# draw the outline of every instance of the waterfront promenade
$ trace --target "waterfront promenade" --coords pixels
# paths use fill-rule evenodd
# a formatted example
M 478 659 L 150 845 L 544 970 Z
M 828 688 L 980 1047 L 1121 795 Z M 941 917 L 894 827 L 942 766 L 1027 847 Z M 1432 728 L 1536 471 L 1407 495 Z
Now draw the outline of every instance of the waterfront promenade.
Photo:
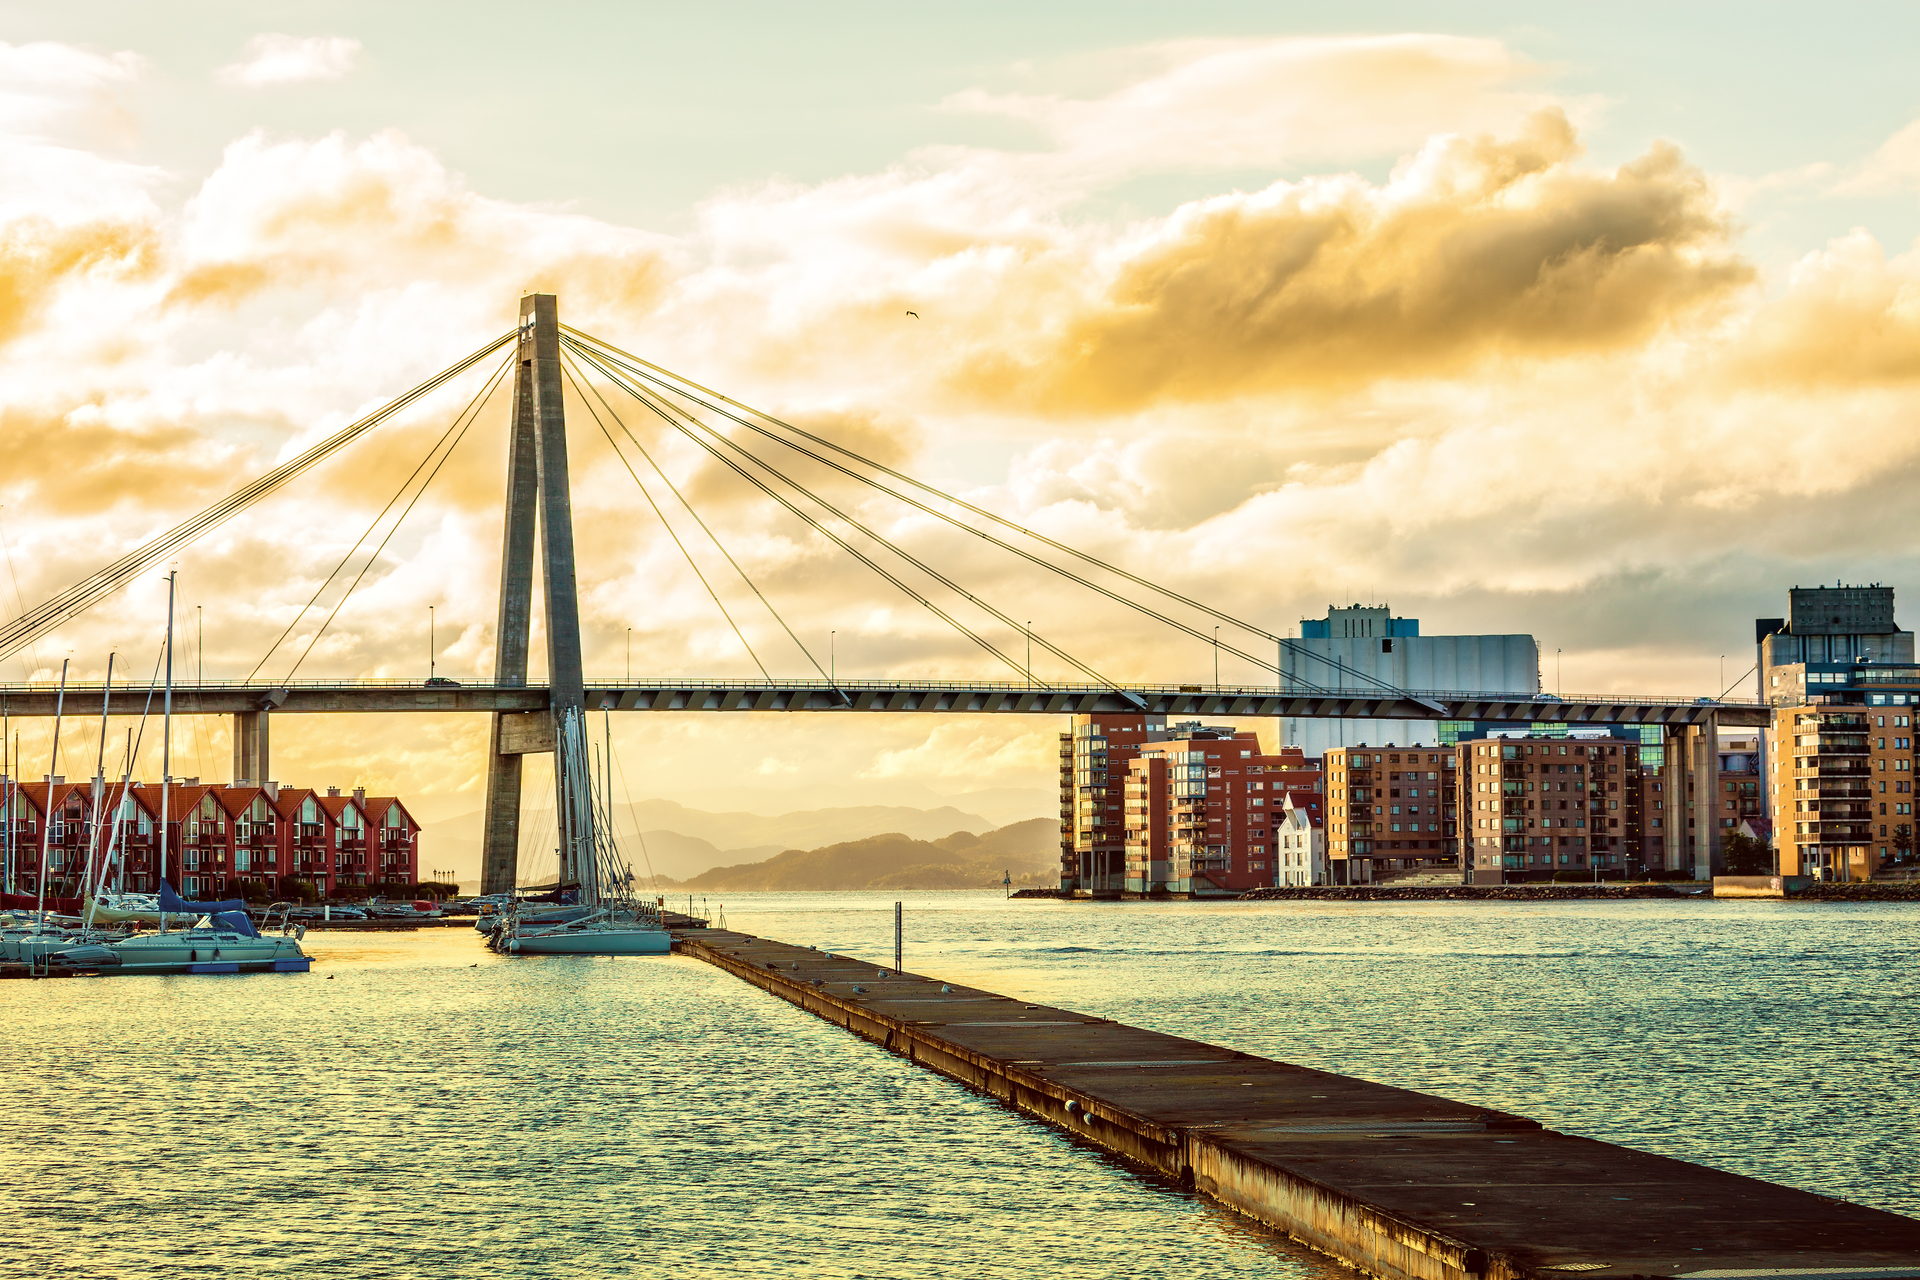
M 728 931 L 681 930 L 677 947 L 824 1019 L 1084 1139 L 1184 1182 L 1275 1229 L 1377 1275 L 1438 1280 L 1569 1275 L 1710 1277 L 1768 1268 L 1813 1276 L 1920 1277 L 1920 1221 L 1661 1156 L 1556 1132 L 1527 1117 L 1298 1066 L 881 967 L 852 957 Z

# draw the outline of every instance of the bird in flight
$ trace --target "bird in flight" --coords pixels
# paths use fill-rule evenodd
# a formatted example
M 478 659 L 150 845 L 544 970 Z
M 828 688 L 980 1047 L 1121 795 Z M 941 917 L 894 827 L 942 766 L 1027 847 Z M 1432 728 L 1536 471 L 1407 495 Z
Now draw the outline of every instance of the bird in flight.
M 917 311 L 908 310 L 905 314 L 909 317 L 915 318 L 919 318 Z

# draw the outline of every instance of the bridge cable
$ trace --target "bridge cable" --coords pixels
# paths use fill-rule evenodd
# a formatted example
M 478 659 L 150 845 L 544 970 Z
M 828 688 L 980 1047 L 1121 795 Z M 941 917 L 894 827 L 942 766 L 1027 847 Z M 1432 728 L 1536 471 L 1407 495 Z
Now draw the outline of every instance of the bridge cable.
M 4 550 L 15 605 L 23 615 L 27 609 L 20 587 L 10 541 L 6 536 L 3 517 L 0 517 L 0 549 Z M 27 677 L 30 682 L 33 671 L 39 668 L 40 664 L 36 647 L 30 640 L 26 645 L 27 651 Z
M 1017 630 L 1101 686 L 1117 690 L 1118 685 L 1049 640 L 1020 626 L 1013 618 L 976 595 L 945 574 L 872 529 L 772 465 L 694 417 L 666 402 L 659 402 L 674 415 L 666 418 L 676 429 L 715 456 L 720 457 L 704 439 L 689 430 L 689 424 L 781 481 L 899 558 L 911 564 L 1012 629 Z M 643 395 L 596 361 L 596 366 L 624 389 L 652 407 L 653 397 Z M 1044 685 L 1028 666 L 1016 663 L 994 650 L 995 655 L 1036 685 Z M 915 594 L 915 598 L 928 605 L 925 598 Z
M 838 462 L 693 396 L 685 396 L 761 435 L 827 467 L 1008 552 L 1194 638 L 1213 643 L 1213 637 L 1185 622 L 971 525 Z M 1278 662 L 1269 662 L 1230 644 L 1221 644 L 1223 650 L 1277 676 L 1285 676 Z M 962 501 L 923 484 L 919 487 L 958 504 Z M 1294 679 L 1314 691 L 1326 691 L 1321 687 L 1296 675 Z M 664 386 L 660 379 L 648 378 L 648 382 Z M 668 385 L 666 389 L 684 395 Z
M 0 627 L 0 658 L 4 658 L 89 609 L 162 560 L 271 493 L 375 427 L 517 338 L 517 329 L 493 341 L 291 459 L 233 491 L 218 502 L 155 537 Z
M 342 574 L 350 562 L 459 426 L 462 419 L 485 397 L 489 395 L 512 364 L 514 353 L 509 352 L 484 385 L 453 420 L 428 452 L 394 492 L 385 505 L 363 531 L 248 674 L 243 683 L 250 684 L 292 634 L 329 586 Z
M 429 452 L 429 459 L 438 451 L 439 456 L 330 612 L 322 622 L 288 672 L 285 681 L 290 682 L 366 575 L 378 561 L 385 548 L 463 440 L 512 361 L 509 358 L 455 420 L 458 430 L 442 452 L 440 446 L 448 440 L 445 433 Z
M 602 394 L 580 370 L 577 362 L 570 353 L 562 353 L 566 363 L 579 378 L 576 387 L 587 387 L 656 475 L 700 528 L 745 584 L 760 601 L 774 620 L 789 637 L 818 674 L 831 683 L 833 678 L 761 590 L 685 496 Z M 601 428 L 625 464 L 624 454 L 602 424 Z M 597 413 L 596 424 L 600 425 Z
M 592 390 L 595 397 L 661 481 L 701 529 L 746 585 L 761 602 L 821 677 L 831 683 L 833 677 L 817 660 L 811 651 L 767 598 L 710 527 L 706 523 L 652 455 L 642 444 L 600 392 L 579 370 L 579 366 L 570 353 L 565 353 L 563 357 L 570 368 L 569 379 L 579 372 L 579 380 L 575 383 L 577 391 L 582 384 Z M 595 413 L 595 420 L 625 465 L 625 457 Z M 643 494 L 647 493 L 645 486 L 641 486 Z M 589 413 L 593 412 L 589 404 Z
M 601 419 L 599 412 L 595 409 L 573 367 L 572 362 L 563 352 L 562 369 L 569 384 L 573 386 L 576 395 L 586 408 L 624 468 L 633 480 L 647 502 L 690 568 L 698 579 L 756 667 L 770 685 L 774 679 L 745 636 L 741 628 L 693 556 L 691 552 L 672 525 L 660 505 L 624 455 L 612 433 Z M 711 539 L 713 533 L 709 529 L 708 534 Z M 613 412 L 608 405 L 608 414 Z M 752 586 L 750 579 L 747 585 Z
M 830 440 L 733 399 L 586 333 L 562 324 L 562 332 L 594 344 L 633 373 L 679 397 L 690 400 L 782 443 L 790 443 L 701 396 L 698 392 L 779 427 L 995 523 L 1196 610 L 1275 643 L 1288 653 L 1332 667 L 1338 675 L 1357 676 L 1387 692 L 1404 693 L 1399 687 L 1372 674 L 1354 669 L 1293 640 L 1203 603 L 942 490 Z M 1228 651 L 1264 669 L 1284 675 L 1277 666 L 1232 648 Z M 1084 585 L 1093 585 L 1050 562 L 1034 561 Z M 980 530 L 949 518 L 957 527 L 1006 547 Z M 1197 638 L 1210 639 L 1203 632 L 1171 623 Z M 1123 597 L 1113 597 L 1144 613 L 1150 611 Z M 1336 692 L 1308 682 L 1311 692 Z
M 866 565 L 1006 666 L 1037 684 L 1043 684 L 1031 672 L 962 622 L 762 481 L 684 425 L 677 409 L 634 387 L 609 370 L 590 349 L 569 343 L 574 352 L 683 435 L 781 505 L 791 513 Z M 716 437 L 777 478 L 879 544 L 1016 628 L 1014 623 L 946 577 L 850 517 L 775 468 L 714 433 Z M 1103 684 L 1111 684 L 1062 651 L 1055 652 Z

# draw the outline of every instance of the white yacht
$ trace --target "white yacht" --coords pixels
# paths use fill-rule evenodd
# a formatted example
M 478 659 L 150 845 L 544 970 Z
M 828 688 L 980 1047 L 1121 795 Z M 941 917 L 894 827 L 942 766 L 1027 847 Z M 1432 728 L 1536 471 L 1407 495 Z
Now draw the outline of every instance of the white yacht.
M 261 971 L 306 973 L 312 964 L 299 945 L 306 929 L 287 920 L 285 904 L 277 904 L 280 920 L 276 930 L 269 915 L 269 931 L 263 934 L 243 911 L 218 911 L 199 918 L 191 927 L 136 933 L 115 942 L 80 945 L 53 952 L 46 957 L 50 966 L 104 973 L 211 974 Z
M 549 955 L 627 956 L 669 954 L 672 938 L 662 925 L 660 904 L 640 902 L 632 893 L 633 875 L 613 843 L 611 820 L 611 738 L 608 734 L 608 764 L 596 789 L 589 762 L 584 727 L 578 710 L 569 710 L 556 735 L 556 767 L 561 771 L 563 804 L 561 882 L 572 881 L 579 902 L 557 914 L 548 904 L 519 903 L 505 911 L 487 939 L 493 950 L 516 956 Z
M 571 921 L 522 924 L 512 919 L 503 930 L 498 949 L 511 955 L 663 955 L 671 951 L 671 936 L 661 925 L 658 909 L 635 904 L 624 907 L 603 909 Z

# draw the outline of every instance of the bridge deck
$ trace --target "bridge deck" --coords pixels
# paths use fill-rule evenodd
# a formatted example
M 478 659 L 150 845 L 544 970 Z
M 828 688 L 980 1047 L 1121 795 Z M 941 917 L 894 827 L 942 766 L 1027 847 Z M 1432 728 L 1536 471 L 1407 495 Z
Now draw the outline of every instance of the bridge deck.
M 588 681 L 586 706 L 617 711 L 694 712 L 1041 714 L 1142 712 L 1170 717 L 1273 717 L 1504 721 L 1582 724 L 1696 725 L 1715 718 L 1728 727 L 1763 725 L 1768 711 L 1756 703 L 1619 695 L 1569 697 L 1417 690 L 1381 693 L 1200 685 L 1037 685 L 1007 682 L 895 681 Z M 188 714 L 235 714 L 267 710 L 292 713 L 507 712 L 546 710 L 546 686 L 373 680 L 282 684 L 221 682 L 175 686 L 175 711 Z M 0 685 L 0 705 L 11 715 L 44 716 L 53 714 L 57 692 L 50 684 Z M 120 687 L 110 696 L 113 715 L 138 715 L 149 703 L 145 687 Z M 102 690 L 98 684 L 68 686 L 68 711 L 98 712 Z
M 678 930 L 676 947 L 893 1051 L 1129 1158 L 1163 1171 L 1264 1223 L 1377 1276 L 1400 1280 L 1625 1280 L 1629 1277 L 1725 1278 L 1762 1275 L 1815 1280 L 1920 1280 L 1920 1221 L 1668 1158 L 1551 1131 L 1523 1117 L 1254 1056 L 914 975 L 893 974 L 867 962 L 732 932 Z

